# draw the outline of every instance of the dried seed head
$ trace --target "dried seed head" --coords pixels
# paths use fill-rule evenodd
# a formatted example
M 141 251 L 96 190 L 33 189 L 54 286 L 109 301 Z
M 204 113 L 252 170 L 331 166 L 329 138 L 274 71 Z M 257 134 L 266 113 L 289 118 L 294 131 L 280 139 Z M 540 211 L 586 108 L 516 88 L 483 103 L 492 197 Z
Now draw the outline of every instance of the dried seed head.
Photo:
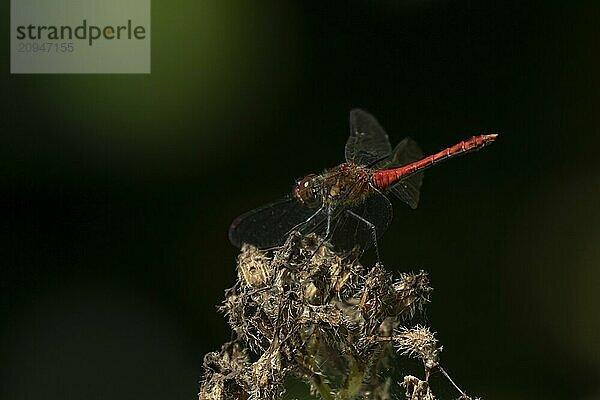
M 355 255 L 351 254 L 346 258 L 339 257 L 331 264 L 329 273 L 331 281 L 330 285 L 332 292 L 336 294 L 339 297 L 347 298 L 353 296 L 357 291 L 360 285 L 360 279 L 364 273 L 364 268 L 356 260 Z
M 390 399 L 392 358 L 396 355 L 391 344 L 396 345 L 400 353 L 421 359 L 428 370 L 437 366 L 440 350 L 433 334 L 425 327 L 397 329 L 399 322 L 410 318 L 428 302 L 431 289 L 426 272 L 401 274 L 396 282 L 380 263 L 367 270 L 357 262 L 357 252 L 337 253 L 333 246 L 315 234 L 303 235 L 291 233 L 283 246 L 275 250 L 263 251 L 252 246 L 244 245 L 238 258 L 238 282 L 228 291 L 222 307 L 236 336 L 233 341 L 224 345 L 220 352 L 208 353 L 204 364 L 205 374 L 199 394 L 200 400 L 274 400 L 280 397 L 286 377 L 292 375 L 310 384 L 315 393 L 324 398 Z M 428 384 L 413 377 L 406 377 L 403 384 L 409 400 L 435 400 Z
M 221 351 L 209 353 L 204 357 L 204 364 L 205 374 L 202 385 L 198 394 L 199 400 L 212 400 L 237 399 L 243 400 L 249 398 L 249 395 L 245 388 L 249 386 L 248 382 L 245 375 L 245 371 L 250 364 L 246 352 L 237 344 L 228 343 L 223 345 Z
M 404 377 L 402 384 L 406 391 L 405 395 L 408 400 L 435 400 L 435 397 L 431 391 L 430 387 L 428 383 L 417 378 L 409 375 Z
M 413 317 L 417 311 L 422 311 L 425 304 L 429 302 L 430 293 L 434 290 L 429 286 L 429 278 L 426 272 L 421 270 L 418 274 L 410 273 L 405 273 L 401 274 L 400 279 L 394 283 L 394 288 L 396 292 L 397 298 L 395 313 L 405 319 L 409 319 Z
M 238 257 L 238 276 L 241 283 L 255 289 L 262 287 L 271 279 L 273 272 L 270 266 L 270 260 L 265 253 L 261 251 L 257 248 L 251 245 L 243 244 L 241 249 L 241 253 Z
M 438 365 L 439 359 L 439 354 L 443 348 L 437 346 L 437 341 L 434 336 L 434 334 L 428 328 L 419 326 L 418 325 L 414 328 L 409 329 L 405 328 L 401 328 L 394 337 L 394 341 L 397 348 L 400 353 L 412 357 L 421 359 L 427 369 L 431 369 Z
M 379 326 L 387 317 L 391 316 L 395 304 L 396 294 L 393 285 L 391 275 L 386 272 L 380 265 L 376 265 L 367 274 L 360 296 L 359 308 L 365 321 L 365 325 L 366 333 L 370 334 L 375 333 Z

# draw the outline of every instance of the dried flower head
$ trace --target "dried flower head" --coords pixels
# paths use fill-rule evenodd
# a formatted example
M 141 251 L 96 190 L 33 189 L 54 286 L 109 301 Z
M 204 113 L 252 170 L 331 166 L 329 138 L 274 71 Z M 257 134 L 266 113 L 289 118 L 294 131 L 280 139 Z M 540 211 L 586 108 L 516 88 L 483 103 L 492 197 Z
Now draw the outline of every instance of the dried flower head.
M 439 359 L 439 354 L 443 348 L 437 346 L 437 341 L 429 328 L 417 325 L 415 328 L 400 328 L 394 337 L 394 343 L 401 354 L 421 359 L 428 370 L 433 369 L 438 365 Z
M 272 277 L 272 272 L 271 265 L 266 254 L 260 251 L 255 247 L 244 244 L 238 257 L 238 272 L 239 282 L 252 288 L 260 288 L 267 284 Z
M 238 281 L 228 290 L 221 309 L 227 316 L 235 337 L 218 351 L 207 354 L 204 361 L 205 372 L 199 395 L 200 400 L 227 400 L 231 399 L 274 400 L 283 392 L 285 378 L 292 376 L 307 383 L 314 395 L 324 399 L 392 399 L 392 372 L 397 353 L 421 359 L 426 367 L 424 381 L 408 375 L 402 383 L 410 400 L 434 400 L 428 381 L 429 373 L 436 367 L 445 374 L 439 363 L 440 346 L 427 327 L 405 328 L 401 324 L 412 319 L 428 303 L 431 290 L 426 272 L 404 273 L 397 279 L 380 264 L 365 269 L 357 260 L 357 253 L 336 251 L 330 243 L 313 234 L 305 236 L 292 232 L 282 247 L 269 251 L 263 251 L 249 245 L 244 245 L 238 258 Z M 394 344 L 399 352 L 393 351 Z
M 421 270 L 418 274 L 410 273 L 402 273 L 398 281 L 394 282 L 394 289 L 396 293 L 397 303 L 396 302 L 397 312 L 407 319 L 412 319 L 417 311 L 422 311 L 424 307 L 430 300 L 430 293 L 434 290 L 429 285 L 429 278 L 426 272 Z
M 406 391 L 405 395 L 408 400 L 436 400 L 427 381 L 421 380 L 413 376 L 408 375 L 404 377 L 402 384 Z

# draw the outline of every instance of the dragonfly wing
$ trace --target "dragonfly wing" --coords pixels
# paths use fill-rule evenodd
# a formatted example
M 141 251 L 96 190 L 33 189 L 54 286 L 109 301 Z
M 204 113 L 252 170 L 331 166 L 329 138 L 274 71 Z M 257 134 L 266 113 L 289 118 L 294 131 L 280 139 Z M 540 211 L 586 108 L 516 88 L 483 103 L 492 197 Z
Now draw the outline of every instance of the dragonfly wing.
M 423 158 L 423 153 L 417 144 L 413 139 L 407 137 L 400 142 L 393 151 L 391 156 L 377 165 L 375 169 L 387 169 L 396 168 L 413 162 Z M 419 200 L 423 177 L 423 172 L 419 172 L 399 181 L 397 184 L 387 189 L 402 201 L 407 204 L 413 209 L 417 207 Z
M 422 184 L 423 175 L 422 171 L 409 177 L 399 182 L 388 190 L 392 193 L 402 201 L 407 204 L 413 209 L 417 208 L 420 197 L 420 188 Z
M 417 143 L 411 137 L 407 137 L 400 141 L 394 149 L 390 156 L 375 165 L 375 169 L 385 169 L 396 168 L 421 159 L 425 156 Z
M 231 225 L 229 231 L 229 238 L 231 243 L 237 247 L 241 247 L 242 243 L 248 243 L 262 249 L 278 246 L 283 244 L 288 233 L 299 224 L 304 223 L 314 216 L 310 221 L 302 226 L 302 231 L 308 230 L 322 222 L 325 217 L 321 211 L 319 215 L 313 216 L 319 209 L 309 208 L 303 205 L 290 195 L 286 197 L 248 212 L 235 219 Z
M 333 229 L 332 242 L 337 247 L 346 250 L 350 250 L 358 245 L 362 251 L 373 245 L 372 229 L 368 224 L 361 220 L 356 218 L 346 211 L 350 211 L 367 221 L 374 226 L 377 240 L 379 241 L 390 224 L 393 215 L 392 206 L 390 202 L 383 194 L 375 193 L 358 206 L 338 211 Z
M 377 120 L 368 112 L 358 109 L 353 109 L 350 113 L 350 136 L 347 141 L 345 148 L 346 161 L 361 165 L 369 165 L 390 155 L 392 151 L 388 136 L 385 131 L 379 124 Z

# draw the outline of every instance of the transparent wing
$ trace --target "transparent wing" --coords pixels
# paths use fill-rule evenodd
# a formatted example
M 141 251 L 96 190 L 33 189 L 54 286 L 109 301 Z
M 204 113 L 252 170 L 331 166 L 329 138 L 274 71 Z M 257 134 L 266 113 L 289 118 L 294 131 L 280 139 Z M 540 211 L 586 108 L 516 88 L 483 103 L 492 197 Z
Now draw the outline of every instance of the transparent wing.
M 351 211 L 373 225 L 375 229 L 377 242 L 379 241 L 390 224 L 393 215 L 392 206 L 388 199 L 384 195 L 379 193 L 375 193 L 359 205 L 351 208 L 336 210 L 336 217 L 333 228 L 332 243 L 338 248 L 346 250 L 352 250 L 356 245 L 363 251 L 374 245 L 372 228 L 364 222 L 354 217 L 346 211 Z
M 385 169 L 396 168 L 405 165 L 423 158 L 424 156 L 422 151 L 416 142 L 411 137 L 406 137 L 397 144 L 390 156 L 374 165 L 375 169 Z
M 392 151 L 388 136 L 385 131 L 379 124 L 377 120 L 368 112 L 358 109 L 353 109 L 350 113 L 350 136 L 347 141 L 345 148 L 345 155 L 346 161 L 355 163 L 361 165 L 369 165 L 389 156 Z
M 420 172 L 399 182 L 388 190 L 392 193 L 402 201 L 407 204 L 413 209 L 417 208 L 420 197 L 420 188 L 422 184 L 423 173 Z
M 423 158 L 423 153 L 417 144 L 413 139 L 407 137 L 400 142 L 395 148 L 390 157 L 376 164 L 375 168 L 379 170 L 395 168 L 405 165 Z M 423 177 L 423 172 L 419 172 L 400 181 L 388 190 L 401 200 L 407 204 L 413 209 L 417 207 L 419 200 Z
M 242 243 L 248 243 L 263 249 L 282 245 L 291 229 L 295 228 L 298 224 L 302 224 L 302 233 L 315 230 L 316 226 L 323 225 L 323 219 L 327 217 L 322 212 L 315 216 L 313 215 L 319 210 L 306 207 L 290 195 L 283 198 L 248 212 L 235 219 L 229 228 L 229 240 L 235 247 L 241 247 Z M 309 223 L 304 223 L 313 216 Z

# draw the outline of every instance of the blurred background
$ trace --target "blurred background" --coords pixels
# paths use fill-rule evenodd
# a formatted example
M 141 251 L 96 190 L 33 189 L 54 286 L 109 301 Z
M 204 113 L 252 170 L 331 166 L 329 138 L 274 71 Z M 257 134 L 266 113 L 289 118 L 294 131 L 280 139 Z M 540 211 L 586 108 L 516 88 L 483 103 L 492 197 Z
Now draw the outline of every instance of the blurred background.
M 594 2 L 490 2 L 426 0 L 356 0 L 332 2 L 153 0 L 151 75 L 9 75 L 8 34 L 2 42 L 2 97 L 0 153 L 1 260 L 0 299 L 0 399 L 195 399 L 205 353 L 215 350 L 232 335 L 216 307 L 234 281 L 237 250 L 228 243 L 227 228 L 235 216 L 287 193 L 296 178 L 342 163 L 349 108 L 360 107 L 374 113 L 395 143 L 410 134 L 427 154 L 479 133 L 500 132 L 496 145 L 427 171 L 418 210 L 412 210 L 396 200 L 394 220 L 380 246 L 386 265 L 394 271 L 428 270 L 435 290 L 426 316 L 444 346 L 443 365 L 468 392 L 490 399 L 600 399 L 600 168 L 597 161 L 600 142 L 600 6 Z M 1 23 L 5 34 L 9 29 L 7 2 Z

